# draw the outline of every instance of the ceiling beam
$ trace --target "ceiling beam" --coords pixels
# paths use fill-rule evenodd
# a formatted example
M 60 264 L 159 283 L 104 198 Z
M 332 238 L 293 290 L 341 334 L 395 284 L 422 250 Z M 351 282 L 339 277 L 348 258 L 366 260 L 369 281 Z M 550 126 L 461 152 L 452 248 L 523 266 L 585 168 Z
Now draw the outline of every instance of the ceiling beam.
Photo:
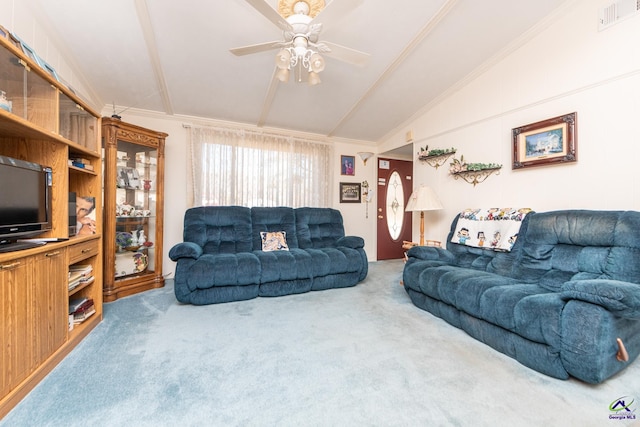
M 327 136 L 331 137 L 349 120 L 367 99 L 370 96 L 383 84 L 386 79 L 390 77 L 405 60 L 417 47 L 436 27 L 449 13 L 460 0 L 446 0 L 445 2 L 435 14 L 407 45 L 366 92 L 342 118 Z
M 156 81 L 157 88 L 162 100 L 163 106 L 166 113 L 170 115 L 174 115 L 174 112 L 170 98 L 166 81 L 159 56 L 154 32 L 147 5 L 146 0 L 135 0 L 135 5 L 138 17 L 149 55 L 149 57 Z

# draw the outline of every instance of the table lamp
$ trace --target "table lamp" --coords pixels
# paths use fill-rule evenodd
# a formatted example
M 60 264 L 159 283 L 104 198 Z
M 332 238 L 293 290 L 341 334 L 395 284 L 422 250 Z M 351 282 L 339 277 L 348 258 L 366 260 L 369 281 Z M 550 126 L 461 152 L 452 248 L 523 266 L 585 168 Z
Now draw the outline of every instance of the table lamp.
M 424 184 L 414 190 L 409 199 L 405 211 L 409 212 L 420 211 L 420 245 L 424 246 L 424 211 L 437 210 L 443 209 L 443 207 L 435 192 L 429 187 Z

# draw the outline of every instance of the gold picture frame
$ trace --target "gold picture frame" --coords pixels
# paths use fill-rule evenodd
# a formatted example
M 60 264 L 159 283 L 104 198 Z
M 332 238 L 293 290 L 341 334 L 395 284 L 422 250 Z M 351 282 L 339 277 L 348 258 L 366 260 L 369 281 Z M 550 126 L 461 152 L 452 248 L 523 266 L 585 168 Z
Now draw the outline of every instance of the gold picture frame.
M 577 112 L 571 113 L 549 119 L 512 129 L 513 162 L 512 169 L 519 169 L 529 167 L 561 163 L 577 162 L 577 137 L 576 132 Z

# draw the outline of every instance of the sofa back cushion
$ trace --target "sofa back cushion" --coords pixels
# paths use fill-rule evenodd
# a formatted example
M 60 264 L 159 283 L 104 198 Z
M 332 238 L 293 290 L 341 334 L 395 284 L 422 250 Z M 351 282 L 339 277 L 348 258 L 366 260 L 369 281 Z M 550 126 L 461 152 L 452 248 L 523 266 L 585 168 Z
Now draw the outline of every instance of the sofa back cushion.
M 329 208 L 310 208 L 307 207 L 295 209 L 296 225 L 298 245 L 301 249 L 335 247 L 337 240 L 345 236 L 344 232 L 343 219 L 341 213 L 337 210 Z
M 521 278 L 537 282 L 548 290 L 557 291 L 564 282 L 573 279 L 610 279 L 640 283 L 640 212 L 623 211 L 562 210 L 536 214 L 530 221 L 522 252 L 522 259 L 518 267 L 518 274 Z
M 523 237 L 526 233 L 530 218 L 536 214 L 530 211 L 523 219 L 519 230 L 518 237 L 509 252 L 501 251 L 490 248 L 481 248 L 453 242 L 457 228 L 458 216 L 455 217 L 452 222 L 446 245 L 448 250 L 456 256 L 456 265 L 467 268 L 472 268 L 502 275 L 502 276 L 513 277 L 515 267 L 520 256 Z
M 285 207 L 253 207 L 251 210 L 252 234 L 252 250 L 262 250 L 261 232 L 279 232 L 284 231 L 286 234 L 286 242 L 289 249 L 299 248 L 296 233 L 295 214 L 293 208 Z
M 237 206 L 206 206 L 191 208 L 186 211 L 184 220 L 183 241 L 197 244 L 203 248 L 203 253 L 210 254 L 250 252 L 252 248 L 251 212 L 249 208 Z

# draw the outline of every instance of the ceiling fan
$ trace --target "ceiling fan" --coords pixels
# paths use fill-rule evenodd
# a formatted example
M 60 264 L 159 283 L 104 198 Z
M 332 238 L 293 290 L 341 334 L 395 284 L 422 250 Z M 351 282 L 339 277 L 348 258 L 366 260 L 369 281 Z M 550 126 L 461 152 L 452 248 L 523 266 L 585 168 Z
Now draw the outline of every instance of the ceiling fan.
M 276 67 L 275 77 L 282 82 L 288 81 L 291 69 L 296 72 L 296 81 L 300 82 L 306 79 L 312 85 L 320 83 L 319 73 L 325 69 L 324 54 L 341 61 L 360 66 L 365 65 L 370 55 L 359 51 L 326 41 L 319 41 L 319 35 L 324 25 L 318 21 L 330 22 L 341 17 L 359 5 L 363 0 L 334 0 L 325 7 L 324 0 L 278 0 L 279 12 L 274 9 L 264 0 L 246 0 L 249 4 L 270 21 L 283 30 L 283 40 L 273 41 L 230 49 L 233 54 L 240 56 L 271 50 L 279 49 L 276 58 Z

